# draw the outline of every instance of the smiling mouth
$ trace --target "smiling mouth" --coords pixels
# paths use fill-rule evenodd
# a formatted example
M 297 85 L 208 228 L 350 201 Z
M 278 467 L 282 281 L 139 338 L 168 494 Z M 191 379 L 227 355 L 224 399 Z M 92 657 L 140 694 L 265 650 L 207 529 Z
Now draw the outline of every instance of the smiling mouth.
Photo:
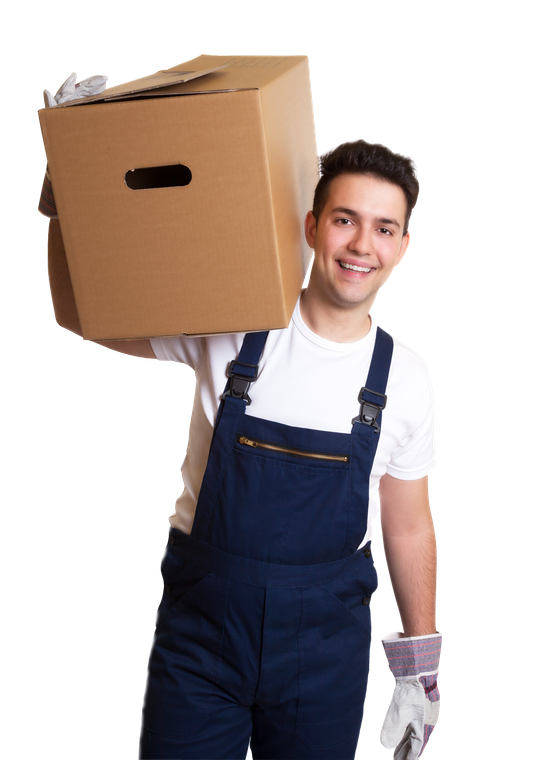
M 362 267 L 355 265 L 349 264 L 342 261 L 338 261 L 340 267 L 346 270 L 363 273 L 369 273 L 373 269 L 366 267 Z

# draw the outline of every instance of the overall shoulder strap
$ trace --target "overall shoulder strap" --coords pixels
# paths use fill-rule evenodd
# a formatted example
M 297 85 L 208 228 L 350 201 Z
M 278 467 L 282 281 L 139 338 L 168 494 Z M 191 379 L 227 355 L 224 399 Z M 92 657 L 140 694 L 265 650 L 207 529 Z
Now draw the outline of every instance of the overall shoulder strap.
M 379 432 L 381 411 L 385 408 L 387 398 L 385 394 L 393 350 L 393 338 L 378 326 L 374 349 L 366 384 L 359 392 L 358 400 L 361 406 L 360 413 L 352 422 L 370 425 L 375 428 L 375 432 Z
M 380 394 L 384 394 L 387 386 L 387 382 L 393 353 L 393 338 L 386 332 L 382 328 L 378 327 L 373 354 L 366 384 L 366 387 Z
M 258 332 L 248 333 L 245 335 L 237 361 L 239 363 L 255 365 L 258 365 L 262 353 L 268 336 L 268 331 L 264 331 L 262 332 Z
M 228 381 L 222 400 L 228 396 L 244 400 L 246 404 L 250 404 L 251 400 L 248 393 L 251 383 L 257 379 L 259 361 L 267 339 L 268 331 L 253 333 L 247 333 L 244 338 L 238 358 L 230 363 L 228 371 Z

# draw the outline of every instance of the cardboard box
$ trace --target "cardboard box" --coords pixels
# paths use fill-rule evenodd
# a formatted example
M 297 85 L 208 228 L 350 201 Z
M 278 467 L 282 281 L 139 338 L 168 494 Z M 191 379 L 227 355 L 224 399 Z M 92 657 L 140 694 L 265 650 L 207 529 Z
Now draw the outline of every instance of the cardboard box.
M 39 115 L 67 259 L 84 338 L 92 340 L 126 339 L 184 334 L 193 335 L 281 328 L 288 325 L 311 255 L 303 236 L 303 219 L 312 202 L 318 167 L 307 57 L 286 57 L 203 56 L 145 78 L 105 90 L 101 95 L 39 111 Z

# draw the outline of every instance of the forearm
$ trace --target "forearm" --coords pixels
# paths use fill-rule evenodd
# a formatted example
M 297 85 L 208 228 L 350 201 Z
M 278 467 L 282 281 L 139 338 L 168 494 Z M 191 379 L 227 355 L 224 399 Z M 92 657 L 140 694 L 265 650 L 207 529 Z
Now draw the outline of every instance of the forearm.
M 59 325 L 81 336 L 82 331 L 79 319 L 71 280 L 66 257 L 58 219 L 51 219 L 49 227 L 48 254 L 48 271 L 55 316 Z
M 423 529 L 407 535 L 384 535 L 384 544 L 388 566 L 396 600 L 399 609 L 405 636 L 420 636 L 436 632 L 435 611 L 436 587 L 436 546 L 434 530 L 430 520 L 430 525 Z

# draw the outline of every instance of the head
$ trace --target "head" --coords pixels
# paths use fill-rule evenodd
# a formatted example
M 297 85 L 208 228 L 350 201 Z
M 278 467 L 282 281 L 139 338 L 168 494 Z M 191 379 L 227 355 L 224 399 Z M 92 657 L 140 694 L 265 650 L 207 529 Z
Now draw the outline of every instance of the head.
M 377 144 L 370 144 L 362 140 L 345 143 L 319 157 L 321 177 L 315 191 L 312 213 L 317 223 L 327 201 L 331 182 L 340 174 L 359 174 L 371 176 L 399 186 L 405 195 L 406 203 L 406 211 L 403 237 L 407 234 L 410 216 L 418 198 L 419 186 L 413 162 L 407 157 L 394 153 L 384 146 Z
M 344 144 L 320 158 L 321 177 L 315 193 L 313 210 L 308 213 L 305 220 L 305 235 L 308 245 L 316 251 L 305 298 L 305 306 L 310 312 L 310 319 L 316 306 L 323 312 L 342 316 L 346 312 L 346 324 L 352 325 L 355 318 L 347 317 L 354 314 L 362 330 L 369 316 L 370 309 L 379 290 L 405 255 L 409 242 L 408 221 L 418 195 L 418 183 L 411 160 L 395 154 L 383 146 L 359 141 Z

